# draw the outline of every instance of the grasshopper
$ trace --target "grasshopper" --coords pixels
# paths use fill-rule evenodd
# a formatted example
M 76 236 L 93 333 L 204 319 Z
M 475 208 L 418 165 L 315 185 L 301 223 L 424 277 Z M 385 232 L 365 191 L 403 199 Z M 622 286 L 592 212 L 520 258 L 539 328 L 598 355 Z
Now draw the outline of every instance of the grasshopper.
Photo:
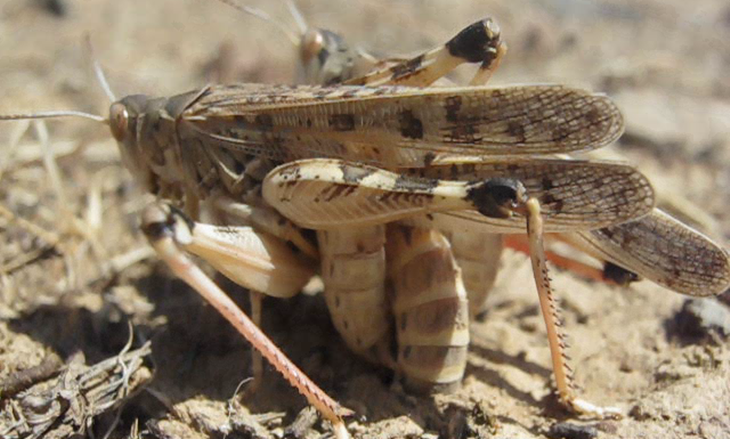
M 662 206 L 638 221 L 594 231 L 582 231 L 575 234 L 552 234 L 549 238 L 566 242 L 606 263 L 603 273 L 574 261 L 554 261 L 576 269 L 595 279 L 604 279 L 621 284 L 643 277 L 674 291 L 693 296 L 707 296 L 722 293 L 730 282 L 730 263 L 727 251 L 697 230 L 678 220 L 668 213 L 672 208 L 672 200 L 659 197 L 658 204 Z M 297 81 L 309 84 L 364 83 L 371 85 L 382 83 L 394 71 L 410 61 L 396 58 L 379 61 L 363 50 L 351 48 L 340 35 L 326 30 L 308 28 L 293 3 L 287 2 L 300 28 L 300 37 L 292 36 L 291 31 L 285 31 L 290 40 L 294 41 L 299 55 Z M 465 276 L 473 316 L 478 313 L 496 274 L 496 270 L 490 273 L 482 265 Z M 455 66 L 449 61 L 438 63 L 434 54 L 439 53 L 438 49 L 431 52 L 430 60 L 438 66 L 427 68 L 423 65 L 414 71 L 414 75 L 423 75 L 422 70 L 428 70 L 432 76 L 440 78 Z M 482 251 L 495 261 L 500 256 L 496 249 L 503 247 L 499 236 L 483 234 L 478 241 L 489 241 L 490 248 Z M 253 15 L 273 23 L 281 29 L 286 27 L 261 11 L 238 5 L 227 0 L 220 0 Z M 482 69 L 483 78 L 474 78 L 473 82 L 486 82 L 504 53 L 500 53 L 492 63 L 491 69 Z M 524 250 L 524 244 L 515 236 L 503 243 L 510 247 Z M 616 161 L 622 158 L 603 154 L 599 150 L 588 154 L 599 159 Z M 364 69 L 377 67 L 388 63 L 390 68 L 381 68 L 364 77 L 356 76 Z M 462 243 L 452 242 L 460 237 L 451 235 L 450 241 L 458 255 Z M 478 255 L 465 253 L 463 262 L 468 263 Z M 445 174 L 435 172 L 433 177 L 444 178 Z M 498 47 L 502 52 L 507 50 L 503 42 Z M 432 81 L 421 77 L 420 84 Z M 470 214 L 464 213 L 461 217 L 467 219 Z M 684 212 L 691 218 L 694 212 Z M 418 56 L 409 62 L 416 62 Z
M 730 257 L 725 249 L 697 230 L 674 218 L 662 207 L 637 220 L 601 229 L 549 235 L 549 239 L 563 241 L 605 263 L 603 271 L 598 271 L 589 266 L 551 254 L 555 258 L 554 262 L 582 273 L 590 278 L 623 284 L 645 278 L 674 291 L 693 296 L 708 296 L 724 292 L 730 283 Z M 309 72 L 302 80 L 307 83 L 331 83 L 333 79 L 342 78 L 344 83 L 378 84 L 394 77 L 394 72 L 406 65 L 413 66 L 428 60 L 434 64 L 427 67 L 424 63 L 413 69 L 412 75 L 417 77 L 430 70 L 431 78 L 420 77 L 417 84 L 428 83 L 454 67 L 458 60 L 445 61 L 448 57 L 443 50 L 437 49 L 409 60 L 382 61 L 378 64 L 390 63 L 389 68 L 380 68 L 360 78 L 346 77 L 347 73 L 354 74 L 352 61 L 365 52 L 350 49 L 341 36 L 328 31 L 309 29 L 304 26 L 299 50 L 300 71 Z M 434 215 L 411 222 L 423 227 L 434 226 L 448 236 L 456 260 L 461 266 L 472 317 L 480 312 L 496 275 L 497 262 L 503 245 L 529 252 L 515 234 L 503 243 L 500 235 L 485 233 L 472 226 L 485 220 L 467 211 L 441 219 Z M 506 45 L 495 43 L 496 55 L 488 69 L 482 69 L 472 82 L 485 82 L 506 51 Z M 443 179 L 453 177 L 454 171 L 444 172 L 444 168 L 434 168 L 430 176 Z M 660 198 L 659 205 L 672 209 L 673 200 Z M 588 154 L 606 160 L 604 151 L 593 151 Z M 485 258 L 493 262 L 494 271 L 484 267 Z M 370 66 L 376 66 L 378 62 L 367 56 Z M 499 228 L 496 222 L 491 220 L 490 228 Z M 510 232 L 508 227 L 498 230 L 502 233 Z M 689 211 L 689 217 L 702 212 Z M 465 179 L 472 178 L 468 173 L 461 176 Z M 250 8 L 244 8 L 244 12 L 251 13 Z M 260 12 L 252 14 L 262 17 Z M 474 243 L 484 243 L 481 247 Z
M 109 125 L 127 167 L 149 191 L 174 204 L 153 204 L 143 213 L 143 228 L 163 260 L 180 276 L 206 297 L 334 424 L 339 435 L 347 435 L 340 416 L 347 412 L 306 378 L 186 256 L 181 249 L 201 256 L 226 275 L 252 290 L 281 297 L 293 296 L 317 269 L 310 258 L 322 258 L 327 302 L 348 344 L 377 361 L 388 361 L 388 315 L 395 314 L 398 358 L 391 362 L 415 380 L 438 385 L 441 375 L 450 383 L 461 378 L 468 339 L 468 307 L 461 274 L 435 221 L 445 218 L 453 227 L 461 217 L 488 232 L 528 232 L 536 278 L 547 324 L 561 398 L 573 408 L 600 414 L 604 411 L 577 398 L 571 389 L 555 319 L 541 239 L 543 231 L 565 233 L 614 227 L 652 212 L 655 197 L 648 181 L 634 168 L 623 164 L 555 158 L 553 154 L 598 148 L 618 138 L 622 128 L 621 115 L 608 98 L 578 89 L 556 86 L 481 87 L 505 53 L 493 22 L 485 19 L 466 28 L 442 48 L 350 81 L 353 85 L 297 87 L 248 84 L 209 87 L 169 98 L 130 96 L 111 104 L 109 118 L 85 115 Z M 471 87 L 421 89 L 463 61 L 481 64 Z M 390 311 L 384 288 L 386 255 L 389 269 L 403 278 Z M 451 320 L 440 326 L 412 324 L 448 305 Z M 422 280 L 422 261 L 436 270 L 439 289 Z M 208 211 L 226 219 L 226 228 L 197 221 Z M 372 321 L 381 333 L 369 340 L 357 339 Z M 67 112 L 4 116 L 8 119 L 73 115 Z M 441 369 L 419 374 L 413 364 L 424 361 Z M 419 339 L 419 330 L 431 336 L 429 345 L 407 344 Z M 301 228 L 318 230 L 318 242 L 311 242 Z M 418 221 L 429 224 L 425 230 L 411 227 Z M 292 243 L 299 251 L 292 251 L 284 242 Z

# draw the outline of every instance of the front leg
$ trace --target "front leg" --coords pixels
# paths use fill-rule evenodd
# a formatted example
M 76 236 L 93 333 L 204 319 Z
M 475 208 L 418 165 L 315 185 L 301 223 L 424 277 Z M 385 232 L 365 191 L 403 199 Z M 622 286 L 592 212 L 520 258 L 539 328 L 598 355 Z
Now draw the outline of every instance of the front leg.
M 351 413 L 332 399 L 304 374 L 243 312 L 184 252 L 189 251 L 204 258 L 220 271 L 239 284 L 264 293 L 285 297 L 296 294 L 315 271 L 310 266 L 296 259 L 284 244 L 267 235 L 259 233 L 248 227 L 218 227 L 195 223 L 178 210 L 166 204 L 152 204 L 145 209 L 142 219 L 142 229 L 159 256 L 171 268 L 174 273 L 192 287 L 225 317 L 281 374 L 295 388 L 332 423 L 337 438 L 349 438 L 342 417 Z

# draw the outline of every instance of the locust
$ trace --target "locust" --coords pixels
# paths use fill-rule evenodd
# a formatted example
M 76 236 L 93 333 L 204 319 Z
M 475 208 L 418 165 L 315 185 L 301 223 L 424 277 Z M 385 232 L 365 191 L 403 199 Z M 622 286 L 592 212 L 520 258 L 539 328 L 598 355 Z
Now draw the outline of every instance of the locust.
M 581 231 L 574 234 L 549 234 L 548 239 L 565 242 L 605 263 L 604 269 L 599 272 L 574 260 L 554 259 L 555 263 L 580 272 L 590 278 L 624 284 L 645 278 L 676 292 L 696 296 L 716 295 L 726 290 L 730 281 L 730 259 L 727 251 L 708 236 L 672 215 L 677 196 L 659 195 L 657 208 L 640 220 L 603 229 Z M 252 15 L 272 23 L 285 33 L 298 49 L 297 81 L 309 84 L 364 83 L 371 85 L 381 83 L 405 66 L 424 61 L 425 55 L 411 59 L 397 58 L 378 60 L 367 52 L 349 45 L 342 36 L 327 30 L 308 27 L 292 2 L 286 2 L 299 27 L 299 36 L 259 9 L 243 6 L 228 0 L 219 0 Z M 471 264 L 480 257 L 496 261 L 503 245 L 517 249 L 526 250 L 518 235 L 507 235 L 508 229 L 499 230 L 501 234 L 482 234 L 481 239 L 471 239 L 477 232 L 464 233 L 463 227 L 456 236 L 452 232 L 449 238 L 463 269 L 469 272 L 465 277 L 473 316 L 479 313 L 496 275 L 496 270 L 489 271 L 481 264 Z M 419 84 L 431 83 L 435 77 L 444 84 L 444 74 L 452 70 L 459 61 L 436 62 L 436 54 L 443 53 L 437 49 L 430 52 L 429 71 L 431 78 L 423 78 L 425 65 L 416 68 L 412 74 L 420 75 Z M 689 207 L 680 213 L 694 223 L 702 225 L 705 214 L 687 200 L 679 200 L 681 205 Z M 496 46 L 501 53 L 492 61 L 491 68 L 481 70 L 484 78 L 475 77 L 472 82 L 486 82 L 506 51 L 506 45 L 502 42 Z M 589 152 L 588 156 L 601 160 L 626 161 L 621 157 L 598 150 Z M 473 241 L 488 242 L 488 247 L 475 252 Z M 437 178 L 444 178 L 446 173 L 435 171 L 431 174 Z M 460 237 L 472 243 L 468 245 L 456 242 Z M 359 74 L 365 69 L 376 70 L 365 76 Z M 470 213 L 457 215 L 468 222 Z M 454 222 L 453 213 L 446 222 Z M 563 153 L 562 158 L 569 159 L 569 155 Z M 472 247 L 471 253 L 462 247 Z M 503 243 L 501 236 L 509 236 Z M 499 227 L 493 221 L 491 227 Z
M 632 166 L 604 161 L 567 158 L 559 155 L 596 149 L 617 140 L 624 128 L 620 112 L 607 96 L 561 85 L 523 85 L 494 88 L 483 86 L 506 52 L 496 23 L 489 18 L 470 25 L 440 48 L 339 83 L 322 86 L 296 86 L 253 84 L 215 85 L 164 99 L 133 94 L 111 104 L 108 118 L 76 112 L 52 112 L 1 116 L 3 120 L 80 115 L 107 124 L 119 145 L 123 162 L 142 186 L 161 199 L 142 212 L 142 228 L 156 251 L 175 273 L 211 302 L 333 425 L 339 438 L 348 436 L 342 417 L 349 413 L 306 377 L 186 255 L 196 254 L 237 283 L 262 294 L 290 298 L 317 272 L 325 281 L 325 297 L 335 325 L 350 348 L 366 357 L 393 367 L 415 386 L 448 387 L 460 381 L 466 364 L 470 295 L 452 249 L 454 231 L 476 228 L 480 234 L 527 233 L 537 287 L 547 327 L 559 396 L 570 409 L 600 416 L 616 413 L 578 398 L 572 388 L 543 250 L 543 233 L 605 238 L 602 245 L 622 236 L 663 239 L 661 235 L 626 229 L 656 216 L 654 192 L 648 180 Z M 461 63 L 479 64 L 470 86 L 437 88 L 428 86 Z M 704 274 L 701 260 L 695 267 L 693 281 L 714 278 L 714 284 L 727 284 L 727 253 L 718 273 Z
M 556 264 L 575 271 L 591 279 L 611 282 L 623 285 L 645 278 L 676 292 L 699 297 L 719 294 L 727 289 L 730 282 L 730 258 L 727 251 L 707 236 L 668 213 L 676 210 L 676 197 L 659 196 L 657 208 L 639 219 L 597 230 L 585 230 L 574 233 L 554 233 L 547 236 L 550 240 L 561 241 L 594 257 L 605 265 L 602 271 L 551 252 L 546 255 Z M 312 84 L 321 83 L 330 84 L 338 82 L 362 84 L 376 84 L 401 79 L 397 77 L 407 65 L 419 84 L 430 83 L 437 78 L 441 84 L 448 83 L 442 76 L 459 63 L 439 48 L 411 59 L 393 58 L 379 61 L 361 49 L 352 49 L 341 36 L 326 30 L 308 28 L 292 3 L 287 2 L 300 27 L 301 39 L 289 37 L 299 49 L 298 80 Z M 499 258 L 503 246 L 529 252 L 518 235 L 507 235 L 512 228 L 490 218 L 489 229 L 501 234 L 488 233 L 476 226 L 487 219 L 470 211 L 428 216 L 408 221 L 422 228 L 435 227 L 447 237 L 456 261 L 460 267 L 468 295 L 471 318 L 478 315 L 483 309 L 488 294 L 495 280 Z M 506 45 L 501 41 L 494 45 L 494 55 L 489 68 L 482 68 L 471 82 L 486 82 L 506 51 Z M 678 200 L 682 206 L 689 206 L 680 213 L 694 223 L 702 225 L 703 212 L 686 200 Z M 273 23 L 281 29 L 286 27 L 260 11 L 233 3 L 227 0 L 220 0 L 248 13 Z M 455 169 L 442 167 L 427 171 L 431 177 L 445 179 L 454 178 Z M 625 161 L 622 157 L 595 150 L 587 154 L 602 161 Z M 357 77 L 356 72 L 364 64 L 375 70 L 363 77 Z M 468 179 L 473 177 L 467 166 L 460 178 Z M 562 154 L 561 158 L 570 159 L 570 155 Z M 498 28 L 493 23 L 497 40 Z M 484 266 L 491 261 L 491 267 Z

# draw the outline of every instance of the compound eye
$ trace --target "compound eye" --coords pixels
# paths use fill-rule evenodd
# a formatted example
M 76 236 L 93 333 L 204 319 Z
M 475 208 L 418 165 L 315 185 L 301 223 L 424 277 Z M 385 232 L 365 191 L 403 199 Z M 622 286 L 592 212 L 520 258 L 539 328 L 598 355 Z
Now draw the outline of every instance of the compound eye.
M 114 138 L 119 142 L 123 142 L 128 130 L 129 114 L 125 105 L 120 102 L 116 102 L 110 106 L 110 117 L 109 122 L 111 131 Z
M 324 37 L 321 31 L 317 30 L 308 30 L 302 39 L 301 46 L 301 57 L 304 64 L 308 64 L 310 60 L 318 56 L 320 52 L 324 49 L 325 41 Z

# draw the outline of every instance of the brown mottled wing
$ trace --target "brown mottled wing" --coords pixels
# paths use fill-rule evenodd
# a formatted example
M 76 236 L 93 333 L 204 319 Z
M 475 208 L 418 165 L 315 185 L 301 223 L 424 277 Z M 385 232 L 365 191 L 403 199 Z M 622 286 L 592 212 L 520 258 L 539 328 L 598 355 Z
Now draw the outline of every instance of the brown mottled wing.
M 540 203 L 546 232 L 560 232 L 596 229 L 638 218 L 649 213 L 654 206 L 654 192 L 650 183 L 639 171 L 628 165 L 612 162 L 548 159 L 535 157 L 530 159 L 512 158 L 502 158 L 493 162 L 440 166 L 410 171 L 429 178 L 465 180 L 479 180 L 489 178 L 510 178 L 519 180 L 526 188 L 528 196 L 537 198 Z M 497 233 L 525 233 L 524 218 L 515 217 L 506 219 L 488 218 L 476 212 L 460 211 L 446 214 L 482 224 L 491 231 Z
M 597 256 L 614 263 L 668 288 L 681 293 L 694 296 L 705 296 L 719 294 L 730 288 L 730 256 L 727 251 L 716 244 L 699 232 L 683 224 L 659 209 L 655 209 L 651 214 L 638 220 L 598 230 L 581 232 L 568 238 Z
M 212 87 L 183 113 L 179 129 L 197 135 L 203 142 L 214 142 L 228 148 L 281 161 L 317 157 L 340 158 L 378 164 L 388 168 L 424 166 L 447 156 L 527 155 L 556 153 L 594 149 L 615 140 L 622 132 L 623 122 L 617 107 L 605 96 L 557 85 L 534 85 L 499 88 L 471 87 L 426 89 L 394 86 L 360 87 L 267 86 L 245 84 Z

